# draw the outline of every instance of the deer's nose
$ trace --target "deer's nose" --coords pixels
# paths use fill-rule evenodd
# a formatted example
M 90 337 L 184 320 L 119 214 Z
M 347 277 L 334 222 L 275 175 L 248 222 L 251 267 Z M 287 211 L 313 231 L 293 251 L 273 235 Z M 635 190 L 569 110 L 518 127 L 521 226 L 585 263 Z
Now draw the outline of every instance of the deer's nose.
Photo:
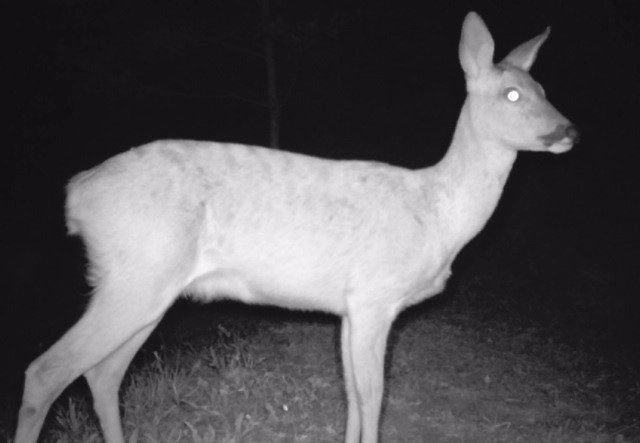
M 579 142 L 580 138 L 580 133 L 578 129 L 575 125 L 571 124 L 567 126 L 565 130 L 565 134 L 574 144 Z

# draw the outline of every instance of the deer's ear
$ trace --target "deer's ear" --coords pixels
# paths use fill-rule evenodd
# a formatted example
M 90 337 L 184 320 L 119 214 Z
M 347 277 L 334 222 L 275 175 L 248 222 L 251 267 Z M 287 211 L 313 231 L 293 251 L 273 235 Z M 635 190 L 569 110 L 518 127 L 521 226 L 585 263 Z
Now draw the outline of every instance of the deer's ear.
M 520 45 L 514 49 L 503 59 L 501 63 L 513 66 L 528 72 L 535 60 L 539 49 L 549 36 L 550 32 L 550 27 L 547 27 L 543 33 Z
M 467 77 L 471 79 L 477 77 L 481 72 L 490 68 L 493 66 L 494 43 L 491 35 L 484 22 L 478 14 L 474 12 L 469 12 L 464 20 L 462 28 L 462 33 L 459 48 L 459 57 L 461 65 Z

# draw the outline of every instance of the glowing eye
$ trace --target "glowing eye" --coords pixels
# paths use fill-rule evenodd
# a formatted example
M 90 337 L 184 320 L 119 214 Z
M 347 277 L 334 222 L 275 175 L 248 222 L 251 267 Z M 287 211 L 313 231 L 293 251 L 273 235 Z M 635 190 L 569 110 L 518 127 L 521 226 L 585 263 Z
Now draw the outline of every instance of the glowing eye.
M 510 88 L 506 89 L 505 94 L 506 98 L 511 102 L 515 102 L 519 100 L 520 96 L 520 94 L 518 90 L 514 88 Z

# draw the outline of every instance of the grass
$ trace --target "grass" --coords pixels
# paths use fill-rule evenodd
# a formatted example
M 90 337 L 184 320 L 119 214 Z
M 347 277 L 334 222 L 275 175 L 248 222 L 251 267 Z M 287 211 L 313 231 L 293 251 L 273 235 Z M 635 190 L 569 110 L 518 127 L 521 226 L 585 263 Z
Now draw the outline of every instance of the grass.
M 454 302 L 442 301 L 410 310 L 401 316 L 390 338 L 384 413 L 381 428 L 383 442 L 625 442 L 640 441 L 640 384 L 634 371 L 562 342 L 532 324 L 517 324 L 512 321 L 487 320 L 486 312 L 468 307 L 474 303 L 461 297 Z M 122 387 L 125 434 L 129 442 L 340 442 L 344 431 L 345 405 L 337 347 L 338 321 L 329 316 L 302 314 L 293 320 L 283 311 L 227 305 L 202 306 L 182 304 L 172 312 L 135 361 Z M 48 423 L 44 441 L 69 442 L 101 440 L 86 388 L 78 386 L 56 403 Z M 475 281 L 473 291 L 477 295 L 482 285 Z
M 332 339 L 336 324 L 327 320 L 307 324 L 302 322 L 260 321 L 260 325 L 250 322 L 216 318 L 223 323 L 212 322 L 199 312 L 183 307 L 182 311 L 192 311 L 190 318 L 171 318 L 165 328 L 172 330 L 185 328 L 186 323 L 192 327 L 172 336 L 167 342 L 157 335 L 134 363 L 134 367 L 123 384 L 124 424 L 129 441 L 174 442 L 182 441 L 195 442 L 288 441 L 337 441 L 343 410 L 334 406 L 342 401 L 342 387 Z M 96 420 L 92 416 L 88 397 L 68 397 L 66 401 L 57 402 L 49 436 L 52 441 L 100 441 Z M 329 414 L 331 423 L 340 423 L 338 427 L 316 419 Z M 193 339 L 195 321 L 199 338 Z

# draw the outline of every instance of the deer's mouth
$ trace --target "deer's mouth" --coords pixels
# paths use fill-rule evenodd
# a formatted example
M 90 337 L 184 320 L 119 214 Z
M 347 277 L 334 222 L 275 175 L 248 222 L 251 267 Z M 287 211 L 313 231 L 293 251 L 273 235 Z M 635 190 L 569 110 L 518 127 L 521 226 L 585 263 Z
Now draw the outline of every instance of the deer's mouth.
M 549 147 L 549 151 L 553 153 L 562 153 L 571 149 L 574 144 L 578 142 L 579 136 L 579 132 L 576 127 L 571 124 L 558 124 L 552 132 L 538 137 L 542 141 L 545 146 Z
M 538 136 L 538 138 L 542 141 L 545 146 L 549 147 L 557 143 L 562 141 L 563 139 L 568 138 L 567 131 L 568 125 L 558 124 L 554 130 L 544 135 Z
M 554 144 L 549 147 L 549 152 L 556 154 L 564 153 L 570 150 L 573 146 L 573 141 L 567 140 L 566 142 L 564 141 L 557 143 Z

